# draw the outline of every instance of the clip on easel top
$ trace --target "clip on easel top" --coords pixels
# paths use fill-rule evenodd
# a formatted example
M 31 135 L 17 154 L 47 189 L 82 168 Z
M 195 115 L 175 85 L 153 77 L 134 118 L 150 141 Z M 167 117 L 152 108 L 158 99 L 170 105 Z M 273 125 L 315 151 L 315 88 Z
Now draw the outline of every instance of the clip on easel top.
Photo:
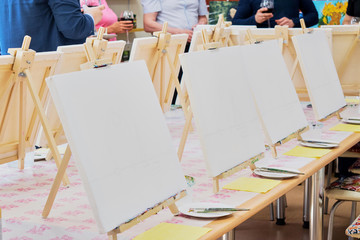
M 157 45 L 157 49 L 164 53 L 168 50 L 166 50 L 170 43 L 171 38 L 171 34 L 167 32 L 168 22 L 164 22 L 163 26 L 161 31 L 155 32 L 154 31 L 153 36 L 157 37 L 158 39 Z
M 85 43 L 84 44 L 84 48 L 87 59 L 88 62 L 81 65 L 80 66 L 81 70 L 96 68 L 103 67 L 109 65 L 113 64 L 112 63 L 111 59 L 103 59 L 103 57 L 107 48 L 108 41 L 102 38 L 105 32 L 105 28 L 101 27 L 100 27 L 98 31 L 98 33 L 96 37 L 91 37 L 87 38 Z
M 307 28 L 305 22 L 303 18 L 300 19 L 300 24 L 303 32 L 304 34 L 307 33 L 312 33 L 313 32 L 312 29 Z
M 17 75 L 23 73 L 25 69 L 30 69 L 33 63 L 35 56 L 36 51 L 29 49 L 31 40 L 31 36 L 25 36 L 21 48 L 12 48 L 8 49 L 8 53 L 14 57 L 13 72 Z

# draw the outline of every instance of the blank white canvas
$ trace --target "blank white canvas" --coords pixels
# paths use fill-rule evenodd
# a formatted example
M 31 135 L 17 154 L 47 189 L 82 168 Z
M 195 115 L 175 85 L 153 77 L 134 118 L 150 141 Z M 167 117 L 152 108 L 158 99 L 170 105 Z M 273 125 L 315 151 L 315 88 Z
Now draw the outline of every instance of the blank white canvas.
M 185 180 L 175 152 L 172 146 L 172 141 L 154 90 L 145 62 L 141 61 L 116 65 L 101 69 L 96 69 L 54 76 L 47 80 L 49 88 L 55 103 L 75 160 L 78 167 L 98 225 L 101 233 L 107 232 L 135 217 L 150 208 L 185 189 Z
M 279 41 L 275 40 L 271 40 L 257 44 L 242 46 L 240 56 L 242 56 L 241 61 L 237 64 L 242 64 L 246 71 L 238 77 L 239 82 L 243 77 L 247 80 L 250 86 L 260 115 L 267 140 L 270 144 L 274 144 L 308 125 L 306 118 L 288 71 L 280 50 Z
M 233 60 L 233 52 L 237 47 L 231 47 L 208 51 L 196 52 L 180 55 L 180 59 L 183 67 L 185 82 L 188 90 L 190 101 L 196 124 L 199 133 L 203 151 L 207 165 L 209 176 L 214 177 L 234 167 L 264 151 L 264 140 L 259 119 L 248 87 L 245 81 L 239 81 L 238 77 L 242 72 L 238 65 L 238 62 Z
M 293 37 L 293 41 L 302 71 L 306 85 L 314 111 L 316 119 L 319 120 L 335 112 L 346 105 L 343 93 L 332 56 L 325 33 L 321 31 L 317 32 L 314 32 L 310 34 L 306 34 Z

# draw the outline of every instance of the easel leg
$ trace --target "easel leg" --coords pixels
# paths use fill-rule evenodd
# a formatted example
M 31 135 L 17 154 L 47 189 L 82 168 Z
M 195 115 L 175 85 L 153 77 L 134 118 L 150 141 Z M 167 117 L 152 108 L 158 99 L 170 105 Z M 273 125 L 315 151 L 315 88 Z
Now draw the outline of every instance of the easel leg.
M 63 179 L 65 174 L 66 169 L 68 165 L 69 161 L 71 157 L 71 151 L 69 145 L 68 145 L 65 152 L 64 156 L 57 173 L 55 178 L 51 189 L 46 203 L 43 210 L 42 214 L 43 218 L 47 218 L 49 214 L 51 209 L 57 193 L 60 185 L 61 183 L 61 179 Z
M 107 233 L 107 234 L 109 238 L 109 240 L 117 240 L 117 234 L 121 232 L 117 230 L 119 229 L 114 229 L 116 230 L 113 230 Z
M 157 66 L 160 60 L 160 53 L 158 50 L 155 54 L 153 62 L 154 62 L 153 67 L 149 67 L 149 71 L 152 70 L 151 77 L 152 81 L 154 81 L 155 74 L 156 72 Z
M 178 78 L 176 77 L 174 65 L 172 65 L 171 60 L 167 52 L 165 54 L 167 58 L 167 60 L 171 70 L 171 77 L 168 87 L 168 92 L 170 87 L 171 89 L 170 82 L 172 86 L 172 81 L 174 81 L 176 90 L 177 90 L 180 100 L 185 117 L 186 118 L 190 117 L 189 116 L 188 105 L 187 105 L 184 97 L 182 91 Z
M 33 80 L 29 69 L 25 70 L 26 75 L 25 79 L 30 93 L 36 109 L 43 127 L 43 129 L 51 150 L 54 156 L 55 162 L 58 168 L 59 168 L 61 162 L 61 158 L 59 153 L 54 139 L 50 130 L 49 125 L 47 121 L 46 116 L 42 107 L 40 100 L 38 96 L 34 91 L 34 89 L 32 85 Z M 69 180 L 67 176 L 65 174 L 64 177 L 63 181 L 64 185 L 68 185 L 69 184 Z
M 170 211 L 171 211 L 172 214 L 176 216 L 177 215 L 179 214 L 179 211 L 175 203 L 174 203 L 172 204 L 171 204 L 168 206 Z
M 190 109 L 188 117 L 186 119 L 185 125 L 183 131 L 183 132 L 178 149 L 178 155 L 179 161 L 181 161 L 185 146 L 188 135 L 190 128 L 192 120 L 193 114 L 191 110 Z
M 164 55 L 162 54 L 160 58 L 161 63 L 160 74 L 160 95 L 159 100 L 160 98 L 160 103 L 161 107 L 163 110 L 164 112 L 164 96 L 165 80 L 165 66 Z
M 24 81 L 20 79 L 19 84 L 20 95 L 19 108 L 19 135 L 18 156 L 18 163 L 19 169 L 24 169 L 25 150 L 26 142 L 25 136 L 26 132 L 26 85 Z
M 299 61 L 297 57 L 296 59 L 291 70 L 290 74 L 292 81 L 293 79 L 295 74 L 298 66 Z
M 13 105 L 13 103 L 15 96 L 14 92 L 17 90 L 18 84 L 13 83 L 9 89 L 9 92 L 4 96 L 8 96 L 7 99 L 7 103 L 5 107 L 4 108 L 4 113 L 3 117 L 0 122 L 0 141 L 3 141 L 4 136 L 6 128 L 3 126 L 6 126 L 9 120 L 9 110 Z
M 213 192 L 215 193 L 219 192 L 219 180 L 216 176 L 214 179 L 213 177 Z
M 337 69 L 340 80 L 341 80 L 343 74 L 345 69 L 345 65 L 346 67 L 347 65 L 354 50 L 354 49 L 357 44 L 358 40 L 357 41 L 358 36 L 357 36 L 352 43 L 352 44 L 349 48 L 344 57 L 338 69 Z
M 277 153 L 276 146 L 275 145 L 271 145 L 270 148 L 273 158 L 277 158 Z

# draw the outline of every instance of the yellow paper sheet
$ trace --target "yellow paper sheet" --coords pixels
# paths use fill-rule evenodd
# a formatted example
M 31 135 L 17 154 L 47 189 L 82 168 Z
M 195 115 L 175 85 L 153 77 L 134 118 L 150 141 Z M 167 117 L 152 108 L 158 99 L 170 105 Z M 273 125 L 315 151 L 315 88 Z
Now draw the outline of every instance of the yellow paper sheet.
M 332 151 L 330 149 L 312 148 L 308 147 L 296 146 L 296 147 L 285 153 L 284 154 L 284 155 L 300 157 L 315 158 L 319 158 L 327 154 Z
M 360 99 L 358 98 L 354 98 L 356 97 L 352 98 L 345 98 L 346 103 L 350 103 L 351 105 L 351 103 L 358 104 L 360 103 Z
M 207 233 L 207 232 L 211 231 L 211 228 L 206 228 L 190 226 L 178 224 L 165 223 L 161 223 L 156 226 L 141 234 L 135 237 L 134 240 L 196 240 Z
M 339 124 L 335 126 L 330 129 L 330 130 L 337 131 L 354 132 L 360 132 L 360 125 L 352 124 Z
M 265 193 L 267 192 L 279 184 L 282 181 L 269 179 L 252 178 L 248 178 L 242 177 L 228 184 L 223 187 L 225 189 L 243 191 L 254 192 L 261 193 Z

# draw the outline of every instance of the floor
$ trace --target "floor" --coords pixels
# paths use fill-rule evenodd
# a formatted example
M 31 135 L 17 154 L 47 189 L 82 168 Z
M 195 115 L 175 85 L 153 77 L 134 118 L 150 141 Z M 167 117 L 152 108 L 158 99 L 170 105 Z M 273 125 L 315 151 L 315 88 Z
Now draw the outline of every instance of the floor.
M 270 221 L 269 208 L 264 209 L 253 217 L 236 228 L 235 237 L 236 240 L 257 240 L 261 239 L 272 240 L 283 240 L 287 239 L 296 240 L 305 240 L 309 239 L 309 229 L 305 229 L 302 227 L 303 223 L 302 219 L 303 195 L 303 184 L 290 191 L 286 196 L 288 205 L 286 209 L 286 225 L 282 226 L 276 225 L 274 221 Z M 347 239 L 344 233 L 345 230 L 350 223 L 351 202 L 346 202 L 339 206 L 336 212 L 334 223 L 333 238 L 334 240 Z M 329 215 L 324 215 L 324 234 L 327 238 L 327 230 Z M 330 201 L 331 207 L 334 201 Z

